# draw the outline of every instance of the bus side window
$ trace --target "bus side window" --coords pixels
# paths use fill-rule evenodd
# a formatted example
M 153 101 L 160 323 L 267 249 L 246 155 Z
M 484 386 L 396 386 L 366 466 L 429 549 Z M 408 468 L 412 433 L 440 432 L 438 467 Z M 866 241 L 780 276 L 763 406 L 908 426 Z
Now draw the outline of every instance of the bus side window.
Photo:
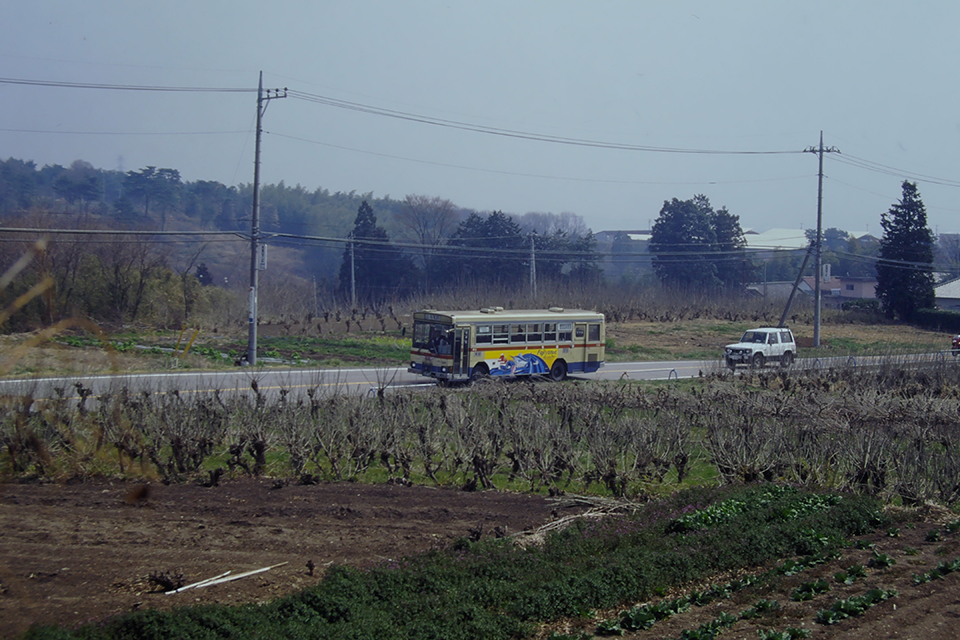
M 492 343 L 491 325 L 481 325 L 476 327 L 476 337 L 475 342 L 478 344 L 488 344 Z
M 576 337 L 579 339 L 584 337 L 585 335 L 585 331 L 584 327 L 580 326 L 579 326 L 577 327 L 576 328 Z
M 541 330 L 541 324 L 527 324 L 527 343 L 538 343 L 542 341 Z
M 572 342 L 572 335 L 573 327 L 572 323 L 559 323 L 559 342 Z
M 600 324 L 589 324 L 589 340 L 592 342 L 599 342 L 600 338 Z
M 549 343 L 553 343 L 557 341 L 557 327 L 556 323 L 546 323 L 543 325 L 544 331 L 543 338 L 544 342 Z
M 515 324 L 511 326 L 510 343 L 522 343 L 526 342 L 526 325 L 522 324 Z
M 508 334 L 509 327 L 505 324 L 499 324 L 497 325 L 493 325 L 493 344 L 505 344 L 509 342 L 509 332 Z

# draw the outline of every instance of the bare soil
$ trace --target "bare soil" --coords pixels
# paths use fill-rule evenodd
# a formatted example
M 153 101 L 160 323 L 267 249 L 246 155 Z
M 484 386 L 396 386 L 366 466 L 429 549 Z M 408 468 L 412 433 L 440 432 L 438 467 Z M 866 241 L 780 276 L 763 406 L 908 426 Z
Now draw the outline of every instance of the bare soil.
M 345 483 L 308 486 L 286 485 L 272 480 L 240 479 L 211 488 L 188 484 L 167 486 L 94 481 L 71 484 L 8 484 L 0 486 L 0 637 L 17 637 L 33 623 L 77 626 L 136 609 L 163 609 L 203 603 L 230 604 L 267 601 L 317 583 L 330 563 L 368 566 L 447 544 L 462 536 L 502 536 L 531 529 L 574 512 L 545 497 L 505 492 L 466 492 L 450 489 Z M 722 635 L 726 638 L 757 638 L 757 628 L 804 628 L 814 630 L 813 638 L 960 638 L 960 573 L 915 586 L 912 574 L 931 571 L 940 561 L 960 557 L 960 534 L 944 534 L 941 542 L 926 542 L 927 532 L 957 517 L 943 510 L 923 509 L 908 514 L 897 524 L 898 536 L 880 530 L 866 538 L 897 562 L 889 568 L 867 568 L 868 575 L 849 586 L 835 583 L 832 575 L 854 564 L 867 565 L 873 551 L 848 548 L 841 559 L 786 578 L 760 592 L 743 592 L 657 624 L 632 638 L 675 638 L 726 611 L 736 614 L 762 598 L 779 600 L 781 612 L 755 622 L 739 622 Z M 831 627 L 814 623 L 815 611 L 874 587 L 897 590 L 899 595 L 869 610 L 865 615 Z M 185 585 L 230 571 L 236 574 L 266 567 L 270 570 L 219 585 L 167 595 L 151 580 L 151 575 L 182 576 Z M 823 577 L 831 583 L 831 590 L 806 603 L 790 602 L 790 594 L 799 584 Z M 600 612 L 595 620 L 552 626 L 552 630 L 594 632 L 598 621 L 617 612 Z
M 345 483 L 308 486 L 286 485 L 270 480 L 242 479 L 207 488 L 196 485 L 143 485 L 98 481 L 69 484 L 0 484 L 0 638 L 17 637 L 34 623 L 72 627 L 136 609 L 162 609 L 204 603 L 228 604 L 267 601 L 317 583 L 330 563 L 367 566 L 445 545 L 462 536 L 510 535 L 572 513 L 541 496 L 504 492 L 467 492 L 450 489 Z M 223 584 L 166 595 L 150 578 L 151 574 L 182 575 L 186 585 L 230 571 L 235 574 L 270 566 L 271 570 Z

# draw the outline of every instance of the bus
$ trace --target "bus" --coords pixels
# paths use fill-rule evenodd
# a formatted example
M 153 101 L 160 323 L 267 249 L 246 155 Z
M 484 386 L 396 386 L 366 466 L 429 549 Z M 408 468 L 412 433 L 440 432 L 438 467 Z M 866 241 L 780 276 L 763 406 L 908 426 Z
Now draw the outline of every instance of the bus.
M 570 373 L 592 373 L 603 367 L 605 348 L 605 325 L 603 313 L 582 310 L 567 310 L 559 307 L 537 310 L 505 310 L 501 307 L 489 307 L 474 311 L 444 311 L 428 309 L 415 312 L 409 372 L 433 378 L 441 382 L 471 380 L 486 377 L 542 375 L 558 381 L 562 380 Z

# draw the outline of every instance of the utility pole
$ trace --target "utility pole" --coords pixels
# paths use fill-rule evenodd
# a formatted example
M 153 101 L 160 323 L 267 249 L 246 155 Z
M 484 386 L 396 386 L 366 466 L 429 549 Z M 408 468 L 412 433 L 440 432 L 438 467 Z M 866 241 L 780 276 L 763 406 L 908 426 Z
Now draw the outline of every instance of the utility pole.
M 536 302 L 537 293 L 536 270 L 535 239 L 535 234 L 531 234 L 530 239 L 530 282 L 532 301 Z
M 247 360 L 247 364 L 251 366 L 256 365 L 257 333 L 257 303 L 260 243 L 260 228 L 259 224 L 260 204 L 259 184 L 260 180 L 260 156 L 262 132 L 262 119 L 269 101 L 276 98 L 287 98 L 287 90 L 267 90 L 266 95 L 264 93 L 261 70 L 259 77 L 256 126 L 253 197 L 251 231 L 251 253 L 249 303 L 249 326 Z
M 817 153 L 819 157 L 818 186 L 817 215 L 817 228 L 815 244 L 815 294 L 814 328 L 813 347 L 820 347 L 821 306 L 822 294 L 821 290 L 822 268 L 822 239 L 823 235 L 822 224 L 822 198 L 823 176 L 823 153 L 840 153 L 836 147 L 823 148 L 823 134 L 821 130 L 819 147 L 808 147 L 805 152 Z
M 356 298 L 355 258 L 355 245 L 352 231 L 350 237 L 350 242 L 349 246 L 350 252 L 350 273 L 351 277 L 350 281 L 351 287 L 351 309 L 356 309 L 357 305 Z

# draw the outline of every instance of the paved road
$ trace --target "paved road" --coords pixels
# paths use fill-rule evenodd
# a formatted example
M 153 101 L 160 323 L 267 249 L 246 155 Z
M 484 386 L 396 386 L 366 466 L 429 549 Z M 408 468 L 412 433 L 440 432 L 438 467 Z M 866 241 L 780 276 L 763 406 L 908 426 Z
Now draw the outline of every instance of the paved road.
M 275 396 L 282 388 L 294 393 L 303 393 L 312 388 L 324 391 L 357 394 L 375 394 L 378 389 L 390 387 L 432 386 L 434 381 L 408 373 L 402 368 L 366 368 L 331 370 L 304 369 L 254 370 L 245 368 L 232 371 L 204 372 L 181 372 L 6 380 L 0 380 L 0 395 L 30 395 L 36 398 L 51 398 L 61 394 L 73 398 L 78 398 L 77 383 L 90 390 L 95 397 L 125 388 L 136 392 L 167 393 L 175 390 L 182 394 L 212 393 L 217 390 L 224 392 L 249 391 L 254 383 L 265 393 Z M 694 377 L 717 368 L 718 362 L 675 361 L 668 362 L 609 363 L 598 373 L 571 377 L 578 379 L 614 380 L 619 379 L 642 380 Z
M 126 388 L 134 392 L 167 393 L 175 390 L 182 395 L 221 392 L 249 392 L 254 384 L 263 392 L 272 396 L 278 394 L 280 389 L 286 389 L 293 393 L 304 393 L 313 387 L 323 391 L 357 394 L 375 393 L 378 388 L 401 384 L 423 384 L 422 379 L 397 369 L 372 368 L 329 370 L 307 369 L 261 370 L 244 368 L 231 371 L 203 372 L 180 372 L 7 380 L 0 380 L 0 395 L 30 395 L 36 398 L 52 398 L 62 394 L 72 398 L 79 398 L 77 384 L 92 391 L 94 397 Z
M 0 380 L 0 395 L 30 395 L 36 398 L 51 398 L 61 393 L 72 398 L 78 398 L 78 382 L 95 397 L 125 388 L 138 392 L 167 393 L 175 390 L 182 394 L 212 393 L 217 390 L 224 392 L 249 392 L 254 382 L 262 392 L 274 396 L 284 388 L 293 393 L 306 393 L 311 387 L 321 391 L 355 394 L 374 394 L 381 388 L 432 386 L 432 381 L 406 372 L 405 368 L 366 368 L 331 370 L 304 369 L 258 370 L 244 368 L 231 371 L 205 372 L 181 372 L 8 380 Z M 623 362 L 608 363 L 597 373 L 570 377 L 585 380 L 661 380 L 693 378 L 721 371 L 724 366 L 719 359 L 693 361 Z M 877 366 L 890 362 L 911 366 L 932 366 L 960 364 L 948 351 L 922 354 L 858 358 L 844 357 L 814 359 L 806 358 L 798 359 L 793 366 L 793 370 L 849 366 Z M 776 370 L 775 364 L 767 370 Z

